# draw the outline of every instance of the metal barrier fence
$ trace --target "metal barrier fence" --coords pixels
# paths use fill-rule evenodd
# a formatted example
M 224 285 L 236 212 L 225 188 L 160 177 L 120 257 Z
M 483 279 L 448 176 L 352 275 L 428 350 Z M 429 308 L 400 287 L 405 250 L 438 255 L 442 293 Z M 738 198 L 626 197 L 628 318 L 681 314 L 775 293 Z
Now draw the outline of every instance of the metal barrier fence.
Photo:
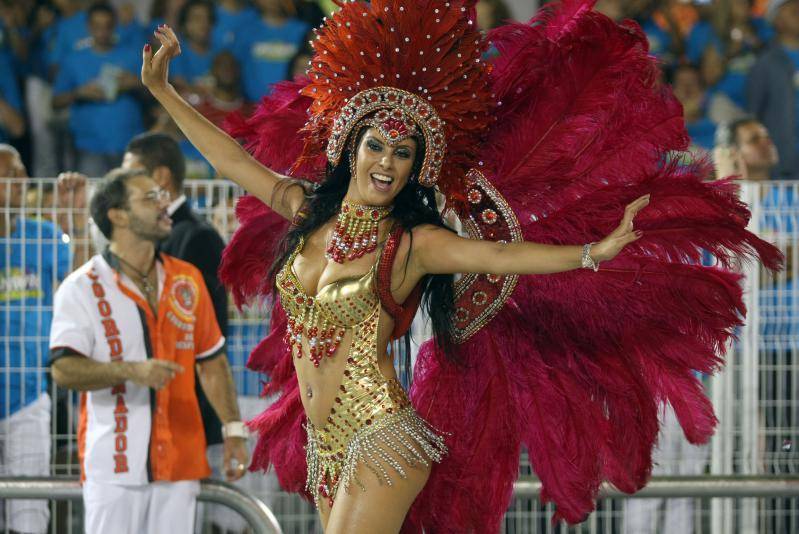
M 218 503 L 234 510 L 242 516 L 254 534 L 283 534 L 272 511 L 259 500 L 228 483 L 214 480 L 203 480 L 201 486 L 197 501 Z M 63 501 L 82 501 L 82 490 L 79 479 L 72 477 L 53 478 L 14 477 L 16 478 L 0 478 L 0 498 L 45 499 Z
M 670 414 L 666 411 L 660 449 L 656 454 L 655 476 L 787 476 L 799 473 L 796 445 L 799 429 L 799 365 L 796 352 L 799 341 L 799 314 L 795 304 L 799 246 L 799 186 L 790 182 L 771 182 L 763 184 L 743 184 L 742 197 L 753 209 L 751 228 L 779 246 L 789 259 L 786 271 L 773 277 L 748 264 L 741 267 L 747 275 L 745 297 L 749 311 L 747 323 L 739 332 L 739 342 L 731 348 L 726 371 L 706 381 L 721 424 L 709 446 L 702 448 L 687 447 Z M 0 324 L 4 330 L 0 343 L 0 449 L 3 443 L 9 414 L 14 413 L 10 384 L 16 380 L 19 395 L 48 391 L 52 401 L 48 468 L 41 476 L 76 476 L 78 471 L 75 441 L 77 395 L 54 387 L 49 381 L 47 362 L 48 285 L 55 286 L 65 270 L 61 250 L 67 246 L 85 257 L 96 245 L 82 209 L 65 208 L 52 179 L 0 180 L 0 230 L 5 231 L 0 259 Z M 799 500 L 795 492 L 778 497 L 714 498 L 705 495 L 688 499 L 623 499 L 616 496 L 600 499 L 596 513 L 568 532 L 699 532 L 704 533 L 799 532 Z M 241 312 L 231 309 L 228 348 L 244 416 L 252 417 L 265 407 L 266 401 L 258 397 L 261 377 L 243 368 L 249 351 L 266 332 L 267 303 L 262 303 Z M 284 532 L 302 534 L 318 531 L 314 508 L 297 497 L 281 492 L 273 475 L 247 475 L 237 486 L 262 500 L 275 514 Z M 188 181 L 185 191 L 195 209 L 212 222 L 226 239 L 236 227 L 233 206 L 241 191 L 225 181 Z M 507 513 L 502 531 L 512 533 L 566 532 L 565 527 L 550 525 L 552 505 L 541 505 L 527 481 L 520 485 Z M 203 506 L 198 512 L 198 532 L 210 532 L 213 527 L 242 533 L 247 525 L 218 507 Z M 51 532 L 80 532 L 80 516 L 72 503 L 56 503 L 51 506 Z M 33 227 L 27 233 L 13 232 L 15 220 L 23 219 L 57 222 L 69 237 L 60 241 Z M 529 481 L 533 474 L 525 453 L 520 460 L 520 480 Z M 34 268 L 27 270 L 12 266 L 11 257 L 16 253 L 26 257 Z M 14 187 L 24 188 L 24 203 L 14 204 Z M 0 461 L 0 476 L 13 476 L 6 463 Z M 25 358 L 13 353 L 24 346 Z M 711 484 L 714 478 L 699 478 Z

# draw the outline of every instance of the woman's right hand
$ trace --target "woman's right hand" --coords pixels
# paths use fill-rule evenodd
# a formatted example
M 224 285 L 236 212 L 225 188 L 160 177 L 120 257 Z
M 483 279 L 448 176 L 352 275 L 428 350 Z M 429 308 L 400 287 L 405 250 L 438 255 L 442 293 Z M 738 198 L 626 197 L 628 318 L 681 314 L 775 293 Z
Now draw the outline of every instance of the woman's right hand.
M 161 45 L 154 54 L 150 45 L 145 45 L 143 52 L 143 59 L 141 73 L 142 82 L 152 93 L 166 88 L 169 84 L 168 79 L 168 68 L 170 60 L 180 54 L 181 51 L 179 41 L 173 30 L 168 25 L 160 25 L 154 33 Z

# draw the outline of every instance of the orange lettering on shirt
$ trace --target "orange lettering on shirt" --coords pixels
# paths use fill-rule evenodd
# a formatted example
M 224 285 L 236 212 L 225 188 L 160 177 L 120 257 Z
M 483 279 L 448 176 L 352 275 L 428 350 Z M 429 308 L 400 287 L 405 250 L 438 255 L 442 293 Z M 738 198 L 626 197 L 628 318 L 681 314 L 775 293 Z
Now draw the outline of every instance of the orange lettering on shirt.
M 104 298 L 105 294 L 103 286 L 96 281 L 92 283 L 92 289 L 95 296 L 95 297 L 100 298 Z
M 116 404 L 114 414 L 125 414 L 129 412 L 126 406 L 125 400 L 123 395 L 117 395 Z
M 121 340 L 117 337 L 107 339 L 110 350 L 110 356 L 112 360 L 120 360 L 119 356 L 122 354 L 122 345 Z
M 115 422 L 116 424 L 114 433 L 124 433 L 127 429 L 127 418 L 124 414 L 115 415 Z
M 114 472 L 117 473 L 123 473 L 128 472 L 128 468 L 127 457 L 125 454 L 117 454 L 113 456 L 115 465 Z
M 127 447 L 127 442 L 125 433 L 116 435 L 115 443 L 116 451 L 119 452 L 125 452 Z
M 114 320 L 112 319 L 103 319 L 102 324 L 104 328 L 106 337 L 110 337 L 119 336 L 120 333 Z
M 98 303 L 98 308 L 100 313 L 102 317 L 110 317 L 111 313 L 111 308 L 109 303 L 105 300 L 99 300 Z

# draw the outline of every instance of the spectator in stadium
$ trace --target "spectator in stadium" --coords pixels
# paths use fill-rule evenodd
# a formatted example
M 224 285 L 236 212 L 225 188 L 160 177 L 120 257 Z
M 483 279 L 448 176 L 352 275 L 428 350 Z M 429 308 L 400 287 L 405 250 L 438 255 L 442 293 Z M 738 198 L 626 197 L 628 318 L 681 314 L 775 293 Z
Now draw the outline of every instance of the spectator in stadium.
M 50 49 L 48 60 L 51 78 L 55 78 L 57 71 L 65 56 L 87 45 L 89 35 L 87 11 L 83 8 L 84 1 L 78 0 L 53 0 L 60 14 L 54 29 L 53 45 Z
M 160 242 L 159 250 L 169 255 L 188 262 L 198 268 L 210 295 L 216 319 L 223 336 L 228 337 L 227 294 L 218 278 L 217 273 L 225 243 L 213 226 L 192 210 L 183 191 L 183 183 L 185 176 L 185 164 L 183 155 L 177 142 L 170 136 L 158 133 L 146 133 L 134 138 L 128 143 L 122 164 L 124 170 L 144 170 L 170 198 L 167 212 L 173 222 L 172 230 L 167 238 Z M 222 444 L 221 423 L 198 382 L 196 389 L 208 447 Z M 220 451 L 214 451 L 214 458 L 221 457 Z
M 699 19 L 698 11 L 694 5 L 680 0 L 637 0 L 632 2 L 625 2 L 625 16 L 637 20 L 641 25 L 648 39 L 651 52 L 663 61 L 665 67 L 677 65 L 685 52 L 684 40 Z
M 53 0 L 61 15 L 55 27 L 53 44 L 50 48 L 49 61 L 52 77 L 54 79 L 61 63 L 71 53 L 91 46 L 92 37 L 89 19 L 91 8 L 85 9 L 87 2 L 83 0 Z M 97 0 L 94 5 L 102 4 L 116 10 L 116 22 L 112 38 L 115 45 L 125 45 L 138 44 L 146 35 L 146 28 L 136 19 L 135 6 L 132 2 L 118 1 L 106 2 L 102 0 Z
M 756 190 L 759 207 L 758 233 L 765 239 L 778 245 L 785 254 L 787 267 L 779 276 L 761 278 L 758 287 L 758 356 L 759 366 L 758 393 L 760 408 L 757 415 L 759 419 L 758 461 L 756 465 L 759 473 L 770 474 L 790 472 L 795 464 L 793 445 L 795 441 L 795 407 L 797 403 L 796 389 L 790 386 L 795 383 L 795 353 L 792 349 L 799 334 L 799 326 L 794 285 L 794 265 L 797 222 L 799 218 L 799 205 L 793 183 L 767 182 L 775 173 L 778 161 L 776 148 L 763 124 L 749 116 L 719 128 L 714 159 L 719 177 L 735 174 L 746 180 L 762 182 Z M 777 498 L 763 503 L 764 509 L 776 512 L 763 513 L 762 532 L 787 532 L 791 523 L 793 507 L 788 498 Z
M 170 72 L 175 86 L 178 90 L 191 96 L 196 95 L 201 98 L 211 90 L 212 82 L 210 73 L 213 59 L 216 55 L 217 49 L 212 40 L 212 29 L 215 23 L 215 12 L 214 5 L 208 0 L 189 0 L 180 10 L 178 20 L 178 28 L 181 33 L 183 44 L 180 55 L 176 57 Z
M 24 2 L 17 3 L 4 3 L 0 5 L 0 56 L 10 59 L 16 75 L 25 74 L 29 51 L 29 29 L 26 23 L 32 6 Z
M 25 78 L 24 91 L 25 111 L 29 130 L 32 150 L 31 169 L 33 175 L 43 177 L 57 176 L 58 170 L 70 166 L 63 158 L 67 151 L 65 136 L 57 136 L 52 105 L 52 85 L 49 70 L 49 60 L 54 42 L 58 19 L 54 6 L 50 4 L 39 4 L 34 7 L 30 17 L 31 25 L 30 32 L 29 75 Z
M 94 4 L 87 13 L 91 39 L 90 45 L 71 52 L 65 56 L 54 85 L 53 107 L 58 108 L 70 107 L 70 128 L 77 151 L 77 171 L 92 177 L 102 176 L 109 169 L 115 166 L 121 158 L 127 141 L 143 130 L 141 106 L 134 94 L 141 86 L 135 73 L 139 70 L 139 60 L 135 51 L 128 47 L 114 43 L 115 12 L 106 4 Z
M 49 476 L 51 403 L 45 372 L 47 362 L 47 332 L 51 323 L 53 293 L 57 284 L 67 276 L 70 268 L 70 253 L 68 241 L 53 222 L 28 217 L 22 209 L 27 171 L 16 149 L 6 144 L 0 144 L 0 204 L 5 214 L 0 220 L 0 341 L 0 455 L 0 470 L 8 476 Z M 47 532 L 49 515 L 47 500 L 11 500 L 5 502 L 0 513 L 0 529 L 35 534 Z M 75 187 L 72 201 L 85 194 L 85 183 Z
M 236 34 L 243 27 L 260 16 L 258 11 L 248 5 L 248 3 L 242 0 L 219 0 L 216 4 L 215 17 L 216 23 L 213 28 L 212 35 L 212 39 L 214 43 L 223 48 L 229 48 L 233 47 L 236 40 Z
M 716 125 L 707 117 L 707 93 L 703 84 L 699 68 L 695 65 L 687 64 L 675 67 L 669 74 L 674 94 L 683 106 L 685 124 L 693 147 L 708 151 L 712 150 Z
M 765 126 L 754 117 L 745 117 L 737 120 L 719 125 L 716 135 L 716 146 L 713 153 L 713 157 L 718 177 L 737 176 L 744 180 L 759 181 L 766 181 L 770 179 L 778 163 L 778 157 L 777 150 Z
M 204 452 L 205 440 L 194 388 L 195 367 L 207 396 L 225 424 L 225 468 L 230 481 L 243 476 L 248 458 L 244 428 L 239 415 L 232 375 L 224 352 L 225 342 L 216 320 L 212 302 L 199 271 L 193 265 L 156 251 L 157 243 L 168 237 L 172 224 L 167 214 L 168 196 L 144 170 L 115 170 L 109 173 L 98 186 L 89 205 L 92 217 L 111 245 L 69 276 L 56 292 L 50 342 L 53 379 L 61 386 L 84 392 L 80 430 L 86 532 L 90 534 L 112 532 L 124 524 L 128 532 L 160 532 L 167 528 L 175 534 L 192 533 L 200 479 L 211 474 Z
M 773 33 L 772 29 L 764 19 L 751 16 L 751 0 L 714 1 L 711 20 L 703 20 L 697 23 L 688 36 L 686 46 L 686 54 L 688 61 L 700 65 L 703 79 L 710 95 L 709 114 L 715 122 L 728 122 L 745 115 L 746 105 L 746 79 L 757 58 L 757 54 L 770 39 Z
M 11 138 L 16 138 L 22 136 L 25 131 L 25 121 L 22 112 L 22 101 L 16 75 L 15 76 L 10 58 L 0 54 L 0 143 L 5 143 Z
M 774 27 L 777 36 L 758 59 L 751 71 L 747 83 L 747 96 L 749 111 L 766 126 L 772 137 L 779 153 L 779 160 L 777 174 L 779 178 L 799 178 L 799 120 L 797 120 L 797 107 L 799 107 L 799 92 L 794 84 L 799 62 L 799 0 L 774 0 L 768 5 L 767 18 Z
M 289 63 L 303 45 L 310 27 L 304 22 L 296 18 L 292 18 L 283 0 L 255 0 L 254 4 L 258 9 L 260 15 L 241 28 L 235 46 L 235 54 L 241 65 L 245 99 L 250 102 L 256 102 L 269 93 L 271 85 L 285 79 Z
M 221 128 L 228 113 L 237 112 L 247 117 L 253 107 L 244 101 L 241 85 L 241 71 L 239 63 L 231 52 L 222 51 L 214 57 L 211 69 L 212 88 L 196 107 L 201 114 Z M 309 55 L 304 63 L 306 67 L 310 57 Z

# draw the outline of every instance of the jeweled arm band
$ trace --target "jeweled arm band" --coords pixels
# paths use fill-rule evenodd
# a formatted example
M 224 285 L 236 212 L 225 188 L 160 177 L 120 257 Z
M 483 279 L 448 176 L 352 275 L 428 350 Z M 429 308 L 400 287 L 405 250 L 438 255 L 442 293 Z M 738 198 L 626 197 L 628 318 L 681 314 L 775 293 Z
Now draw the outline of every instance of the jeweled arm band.
M 590 253 L 592 245 L 597 243 L 594 242 L 583 245 L 581 260 L 581 268 L 591 268 L 594 272 L 598 271 L 599 267 L 599 262 L 597 262 L 591 257 Z

